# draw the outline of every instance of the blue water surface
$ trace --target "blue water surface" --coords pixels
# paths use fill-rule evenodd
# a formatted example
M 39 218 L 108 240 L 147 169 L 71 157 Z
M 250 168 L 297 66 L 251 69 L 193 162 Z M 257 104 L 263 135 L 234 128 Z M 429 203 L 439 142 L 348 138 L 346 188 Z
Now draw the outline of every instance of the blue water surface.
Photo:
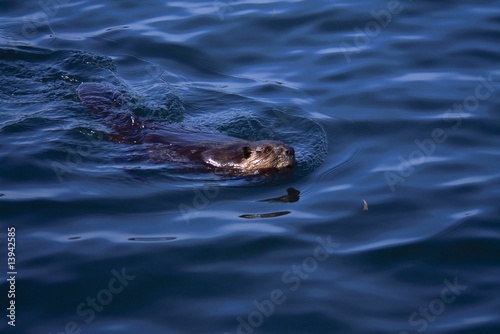
M 500 333 L 500 136 L 500 1 L 366 1 L 235 1 L 144 1 L 0 1 L 0 105 L 1 333 L 10 333 L 410 333 Z M 123 92 L 129 106 L 138 116 L 175 125 L 182 123 L 204 131 L 215 131 L 250 140 L 277 139 L 295 147 L 298 164 L 293 174 L 267 180 L 197 173 L 174 166 L 158 165 L 132 158 L 130 146 L 108 140 L 108 129 L 88 112 L 75 93 L 80 82 L 112 83 Z M 15 275 L 8 267 L 8 228 L 15 228 Z M 15 324 L 7 307 L 15 301 Z

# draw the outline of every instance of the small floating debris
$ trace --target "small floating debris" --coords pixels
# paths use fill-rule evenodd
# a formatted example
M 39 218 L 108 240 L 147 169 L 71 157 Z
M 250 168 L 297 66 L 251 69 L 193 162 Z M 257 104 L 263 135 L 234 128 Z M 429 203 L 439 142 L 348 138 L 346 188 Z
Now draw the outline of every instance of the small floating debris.
M 368 205 L 365 199 L 363 199 L 363 205 L 364 203 L 363 207 L 363 211 L 367 211 L 368 209 Z

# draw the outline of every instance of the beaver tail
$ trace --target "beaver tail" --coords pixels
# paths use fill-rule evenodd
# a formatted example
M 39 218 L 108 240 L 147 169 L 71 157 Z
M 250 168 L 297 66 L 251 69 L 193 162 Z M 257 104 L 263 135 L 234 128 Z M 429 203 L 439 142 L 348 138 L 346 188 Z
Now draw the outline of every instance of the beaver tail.
M 111 139 L 117 142 L 136 143 L 140 140 L 140 131 L 143 127 L 141 123 L 133 112 L 129 108 L 126 101 L 117 88 L 112 85 L 105 83 L 84 82 L 78 87 L 77 91 L 78 95 L 87 109 L 105 125 L 112 130 Z

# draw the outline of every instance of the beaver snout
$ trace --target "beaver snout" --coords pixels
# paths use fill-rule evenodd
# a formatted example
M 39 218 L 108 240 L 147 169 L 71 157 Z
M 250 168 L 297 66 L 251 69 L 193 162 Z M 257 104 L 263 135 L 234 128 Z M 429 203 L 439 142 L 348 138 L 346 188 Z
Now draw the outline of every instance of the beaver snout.
M 295 158 L 295 152 L 293 148 L 289 146 L 285 145 L 281 145 L 277 147 L 276 146 L 275 153 L 276 155 L 278 160 L 281 161 L 278 165 L 281 165 L 281 168 L 292 168 L 294 167 L 296 163 Z
M 284 154 L 289 157 L 295 157 L 295 152 L 293 148 L 291 147 L 287 147 L 289 148 L 284 149 Z
M 289 157 L 293 157 L 295 156 L 295 152 L 293 148 L 292 147 L 284 146 L 277 146 L 275 149 L 275 153 L 278 155 L 284 155 Z

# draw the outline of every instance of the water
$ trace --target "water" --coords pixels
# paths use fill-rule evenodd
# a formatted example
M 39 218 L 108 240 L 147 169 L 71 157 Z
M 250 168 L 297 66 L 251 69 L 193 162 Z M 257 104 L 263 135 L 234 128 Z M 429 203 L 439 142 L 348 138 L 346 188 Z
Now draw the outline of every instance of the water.
M 15 333 L 496 333 L 500 332 L 500 272 L 499 187 L 500 77 L 499 58 L 500 2 L 487 0 L 474 3 L 422 1 L 290 1 L 102 2 L 61 0 L 34 2 L 3 1 L 0 23 L 0 172 L 2 332 Z M 102 81 L 121 86 L 136 114 L 165 122 L 179 123 L 250 139 L 280 139 L 295 147 L 299 164 L 294 176 L 268 181 L 223 178 L 127 159 L 131 148 L 107 140 L 105 127 L 87 112 L 76 95 L 76 86 L 82 81 Z M 7 228 L 15 227 L 15 297 L 8 297 Z M 15 300 L 15 327 L 9 325 L 7 304 Z

